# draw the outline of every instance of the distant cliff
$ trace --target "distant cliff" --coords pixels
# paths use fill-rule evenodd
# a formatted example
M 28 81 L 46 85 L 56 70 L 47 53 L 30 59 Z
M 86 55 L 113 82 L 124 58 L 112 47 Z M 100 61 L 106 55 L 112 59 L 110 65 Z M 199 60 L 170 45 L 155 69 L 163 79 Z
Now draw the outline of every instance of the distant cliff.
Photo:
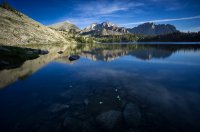
M 145 42 L 200 42 L 200 32 L 195 32 L 187 33 L 175 32 L 177 33 L 173 33 L 161 35 L 153 36 L 149 36 L 142 38 L 138 39 L 138 41 Z
M 157 25 L 153 23 L 145 23 L 140 25 L 139 25 L 136 27 L 128 29 L 129 32 L 134 34 L 147 35 L 160 35 L 172 33 L 177 32 L 179 32 L 176 28 L 175 26 L 168 24 L 159 24 Z
M 104 22 L 100 24 L 94 23 L 88 26 L 81 31 L 81 35 L 95 36 L 100 37 L 98 36 L 119 35 L 131 34 L 146 35 L 160 35 L 172 33 L 177 32 L 179 32 L 176 28 L 175 26 L 168 24 L 161 24 L 157 25 L 153 23 L 146 23 L 139 25 L 136 27 L 130 28 L 120 27 L 116 25 L 111 23 L 112 22 Z

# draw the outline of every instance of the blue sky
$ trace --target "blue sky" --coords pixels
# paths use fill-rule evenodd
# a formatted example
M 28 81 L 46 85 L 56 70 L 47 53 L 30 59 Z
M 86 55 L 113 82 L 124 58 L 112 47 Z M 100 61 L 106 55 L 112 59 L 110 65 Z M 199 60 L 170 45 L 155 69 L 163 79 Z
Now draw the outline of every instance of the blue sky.
M 76 0 L 72 1 L 68 0 L 36 0 L 32 1 L 24 0 L 7 0 L 12 6 L 34 19 L 44 24 L 45 25 L 49 25 L 55 23 L 64 21 L 68 21 L 75 24 L 81 28 L 85 27 L 92 23 L 100 23 L 105 21 L 109 21 L 120 26 L 131 27 L 137 26 L 139 24 L 150 21 L 159 24 L 172 24 L 176 26 L 179 30 L 184 31 L 200 31 L 200 0 Z

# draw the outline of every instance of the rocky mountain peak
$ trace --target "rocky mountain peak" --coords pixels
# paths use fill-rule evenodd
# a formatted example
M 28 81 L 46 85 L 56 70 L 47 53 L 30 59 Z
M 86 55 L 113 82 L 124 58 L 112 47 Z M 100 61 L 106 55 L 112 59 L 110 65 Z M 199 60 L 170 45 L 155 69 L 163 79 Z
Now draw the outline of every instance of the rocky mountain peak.
M 92 24 L 88 26 L 83 30 L 95 30 L 95 28 L 97 24 L 98 23 L 92 23 Z
M 65 22 L 61 22 L 54 24 L 48 26 L 50 27 L 57 30 L 68 31 L 75 30 L 73 31 L 79 32 L 80 30 L 77 26 L 68 21 L 63 21 Z
M 116 25 L 110 22 L 104 22 L 99 24 L 95 23 L 94 23 L 90 25 L 83 30 L 81 32 L 82 35 L 98 36 L 98 35 L 102 36 L 100 35 L 121 35 L 126 34 L 128 33 L 127 29 L 123 27 L 119 27 Z
M 144 35 L 158 35 L 167 34 L 171 33 L 178 32 L 178 31 L 175 26 L 168 24 L 157 24 L 150 22 L 145 23 L 137 26 L 138 27 L 131 28 L 131 29 L 123 27 L 120 27 L 110 22 L 105 22 L 98 24 L 99 23 L 94 23 L 87 27 L 83 30 L 81 32 L 82 35 L 89 35 L 93 36 L 104 35 L 121 35 L 129 33 Z
M 178 31 L 175 26 L 168 24 L 160 24 L 156 25 L 155 23 L 146 22 L 148 23 L 146 23 L 139 25 L 138 26 L 131 29 L 128 29 L 128 31 L 135 34 L 150 35 L 158 35 L 167 34 L 171 33 L 178 32 Z
M 100 24 L 104 27 L 109 27 L 116 26 L 116 25 L 110 22 L 104 22 Z

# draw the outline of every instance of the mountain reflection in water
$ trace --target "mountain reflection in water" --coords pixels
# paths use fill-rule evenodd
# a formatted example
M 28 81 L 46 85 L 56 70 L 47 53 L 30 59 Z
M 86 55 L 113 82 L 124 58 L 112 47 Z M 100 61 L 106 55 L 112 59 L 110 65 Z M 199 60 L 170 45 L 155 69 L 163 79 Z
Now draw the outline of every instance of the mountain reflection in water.
M 2 88 L 9 84 L 14 82 L 19 79 L 23 79 L 27 77 L 35 72 L 45 65 L 52 61 L 57 61 L 64 62 L 68 64 L 73 64 L 73 62 L 68 60 L 68 56 L 74 54 L 82 56 L 80 57 L 85 57 L 94 61 L 103 61 L 108 62 L 116 59 L 121 57 L 129 55 L 137 58 L 141 60 L 162 59 L 169 57 L 174 53 L 180 51 L 191 51 L 195 52 L 200 50 L 200 45 L 191 44 L 189 45 L 180 45 L 160 44 L 162 45 L 156 44 L 148 44 L 144 45 L 140 44 L 136 45 L 136 44 L 102 44 L 78 44 L 80 45 L 69 47 L 71 46 L 65 45 L 56 45 L 58 46 L 51 45 L 45 46 L 39 45 L 34 47 L 30 46 L 32 48 L 39 48 L 51 51 L 48 55 L 44 55 L 36 59 L 25 62 L 21 67 L 13 69 L 5 70 L 0 71 L 0 78 L 2 78 L 0 81 L 0 88 Z M 59 51 L 64 51 L 62 55 L 58 54 Z
M 42 47 L 42 49 L 48 50 L 49 54 L 40 57 L 36 59 L 25 62 L 22 66 L 18 68 L 0 71 L 0 104 L 2 107 L 0 110 L 0 132 L 33 132 L 38 131 L 45 132 L 56 131 L 79 132 L 99 132 L 103 131 L 130 132 L 134 131 L 143 132 L 153 132 L 157 131 L 161 132 L 175 132 L 179 131 L 184 132 L 198 132 L 200 122 L 199 107 L 200 97 L 200 84 L 199 80 L 200 74 L 200 45 L 168 45 L 164 44 L 138 45 L 122 44 L 124 45 L 114 44 L 79 44 L 81 45 L 67 46 L 68 45 Z M 79 55 L 81 59 L 71 61 L 67 58 L 71 55 Z M 58 51 L 63 51 L 63 53 L 59 54 Z

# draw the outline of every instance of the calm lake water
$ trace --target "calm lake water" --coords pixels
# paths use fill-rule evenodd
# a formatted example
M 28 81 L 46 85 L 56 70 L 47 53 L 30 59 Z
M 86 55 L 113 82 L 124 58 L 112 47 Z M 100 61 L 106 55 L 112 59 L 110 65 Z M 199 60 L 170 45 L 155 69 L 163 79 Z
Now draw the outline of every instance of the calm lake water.
M 25 62 L 22 66 L 18 68 L 0 71 L 0 132 L 100 132 L 104 131 L 121 132 L 200 132 L 200 45 L 185 44 L 177 45 L 178 44 L 169 45 L 149 44 L 151 45 L 110 44 L 98 45 L 88 44 L 69 47 L 63 46 L 52 47 L 43 47 L 51 51 L 50 53 L 39 58 Z M 79 55 L 80 59 L 73 61 L 69 61 L 68 55 Z M 63 51 L 63 54 L 58 54 L 59 51 Z

